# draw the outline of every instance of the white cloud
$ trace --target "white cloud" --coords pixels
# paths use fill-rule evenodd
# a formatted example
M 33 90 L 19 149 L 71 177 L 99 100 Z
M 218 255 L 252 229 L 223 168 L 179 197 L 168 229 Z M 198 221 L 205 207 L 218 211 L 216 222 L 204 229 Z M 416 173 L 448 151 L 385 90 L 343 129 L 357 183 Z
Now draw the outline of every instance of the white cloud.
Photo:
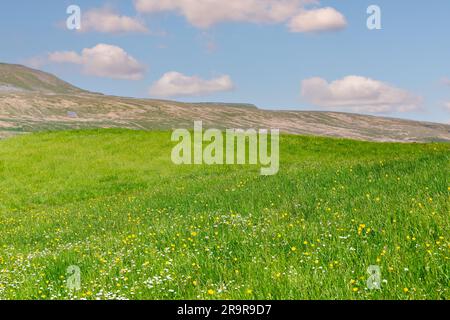
M 92 9 L 82 14 L 81 32 L 86 32 L 93 31 L 103 33 L 147 33 L 149 31 L 143 22 L 136 18 L 120 15 L 116 13 L 113 9 L 106 7 L 104 8 Z
M 48 57 L 49 61 L 57 63 L 65 63 L 82 64 L 83 62 L 83 58 L 77 53 L 73 51 L 63 51 L 59 52 L 54 52 L 49 54 Z
M 274 23 L 287 23 L 291 30 L 301 32 L 309 32 L 318 30 L 325 31 L 329 28 L 336 30 L 336 22 L 342 28 L 342 16 L 335 9 L 327 8 L 324 12 L 319 9 L 306 11 L 305 6 L 318 4 L 319 0 L 205 0 L 135 0 L 135 6 L 138 12 L 143 13 L 154 13 L 170 11 L 175 12 L 183 16 L 193 25 L 199 28 L 207 28 L 219 23 L 226 22 Z M 300 20 L 304 18 L 307 19 L 309 27 L 305 27 Z
M 443 79 L 441 80 L 444 85 L 446 85 L 450 86 L 450 78 L 446 77 L 443 77 L 445 78 L 441 78 Z
M 301 3 L 305 1 L 297 0 L 229 0 L 225 1 L 221 0 L 135 0 L 137 12 L 150 13 L 166 11 L 174 11 L 186 17 L 189 22 L 197 27 L 206 28 L 218 23 L 229 21 L 240 22 L 282 22 L 292 16 L 293 12 L 297 12 Z
M 344 29 L 347 25 L 347 22 L 344 16 L 339 12 L 333 8 L 329 7 L 324 8 L 303 11 L 292 19 L 289 24 L 290 31 L 295 32 L 318 32 Z
M 302 95 L 308 102 L 320 107 L 342 110 L 342 109 L 354 112 L 387 113 L 398 112 L 406 112 L 418 110 L 422 102 L 422 98 L 402 89 L 397 88 L 382 82 L 368 78 L 357 76 L 349 76 L 329 83 L 325 80 L 317 77 L 302 81 Z
M 196 76 L 187 76 L 175 71 L 164 74 L 157 82 L 156 81 L 150 89 L 150 95 L 155 96 L 164 97 L 187 96 L 194 96 L 205 95 L 217 92 L 229 91 L 233 89 L 234 85 L 229 75 L 225 75 L 209 80 L 205 80 Z
M 36 56 L 22 61 L 23 64 L 31 68 L 38 69 L 39 69 L 44 66 L 47 62 L 47 58 L 43 56 Z
M 441 80 L 444 85 L 450 86 L 450 78 L 446 77 L 443 77 L 445 78 L 441 78 L 443 79 Z M 446 102 L 444 102 L 443 105 L 444 109 L 449 112 L 450 112 L 450 101 Z M 449 123 L 450 125 L 450 122 Z
M 445 103 L 444 104 L 444 108 L 448 111 L 450 112 L 450 101 Z
M 100 77 L 112 78 L 116 79 L 137 80 L 142 79 L 147 68 L 121 48 L 116 46 L 105 44 L 99 44 L 92 48 L 87 48 L 82 50 L 81 54 L 71 51 L 53 52 L 48 55 L 48 59 L 50 62 L 61 63 L 68 63 L 81 65 L 85 74 Z

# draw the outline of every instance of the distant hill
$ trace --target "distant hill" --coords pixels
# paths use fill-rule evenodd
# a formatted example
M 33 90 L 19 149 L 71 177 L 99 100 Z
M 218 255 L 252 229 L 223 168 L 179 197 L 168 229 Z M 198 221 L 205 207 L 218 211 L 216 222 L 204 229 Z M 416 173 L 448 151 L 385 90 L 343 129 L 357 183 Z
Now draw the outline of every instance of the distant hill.
M 68 83 L 63 81 L 51 74 L 19 65 L 0 63 L 0 92 L 37 92 L 51 94 L 75 94 L 84 92 L 84 91 Z
M 203 120 L 205 127 L 222 128 L 279 128 L 283 133 L 346 138 L 373 141 L 409 142 L 450 141 L 450 125 L 334 112 L 278 111 L 261 110 L 250 104 L 202 103 L 184 103 L 172 101 L 125 98 L 95 94 L 75 87 L 50 74 L 18 65 L 0 64 L 0 138 L 24 133 L 40 131 L 91 128 L 123 128 L 145 130 L 168 130 L 176 128 L 192 128 L 194 120 Z

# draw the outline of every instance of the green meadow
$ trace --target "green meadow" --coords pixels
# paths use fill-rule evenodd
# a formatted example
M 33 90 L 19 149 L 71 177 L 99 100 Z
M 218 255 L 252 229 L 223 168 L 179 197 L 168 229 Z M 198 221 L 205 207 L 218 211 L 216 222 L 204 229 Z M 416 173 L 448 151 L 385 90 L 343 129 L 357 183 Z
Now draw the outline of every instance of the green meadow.
M 334 139 L 293 136 L 281 136 L 280 172 L 274 176 L 260 176 L 260 166 L 177 166 L 171 163 L 171 133 L 118 130 L 93 130 L 32 134 L 0 141 L 0 299 L 450 299 L 449 145 L 436 143 L 424 144 L 373 143 Z M 376 265 L 381 269 L 381 290 L 367 289 L 368 267 Z M 71 290 L 66 286 L 68 266 L 80 267 L 81 290 Z

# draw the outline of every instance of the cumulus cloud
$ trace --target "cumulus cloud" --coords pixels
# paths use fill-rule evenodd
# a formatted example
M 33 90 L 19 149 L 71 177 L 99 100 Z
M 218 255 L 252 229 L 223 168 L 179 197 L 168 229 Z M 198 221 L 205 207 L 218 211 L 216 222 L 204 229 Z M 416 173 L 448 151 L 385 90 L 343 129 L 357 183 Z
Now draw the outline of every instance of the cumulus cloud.
M 329 7 L 324 8 L 309 10 L 305 11 L 292 18 L 289 24 L 289 28 L 291 32 L 319 32 L 344 29 L 347 25 L 346 18 L 339 12 L 333 8 Z
M 445 102 L 444 104 L 444 108 L 448 111 L 450 112 L 450 100 L 449 102 Z
M 142 79 L 147 68 L 121 48 L 116 46 L 105 44 L 99 44 L 92 48 L 87 48 L 82 50 L 81 55 L 73 51 L 63 51 L 50 53 L 48 56 L 48 61 L 56 63 L 68 63 L 81 65 L 84 74 L 100 77 L 131 80 L 138 80 Z
M 441 78 L 443 79 L 441 80 L 444 85 L 446 85 L 450 86 L 450 78 L 446 77 L 443 77 L 445 78 Z
M 325 31 L 329 28 L 335 30 L 342 27 L 345 18 L 335 10 L 331 8 L 306 10 L 305 6 L 318 4 L 318 0 L 208 0 L 135 0 L 135 6 L 138 12 L 143 13 L 154 13 L 170 11 L 175 12 L 183 16 L 193 25 L 200 28 L 207 28 L 219 23 L 226 22 L 274 23 L 286 23 L 293 32 Z M 301 22 L 302 18 L 308 20 L 305 24 Z
M 323 79 L 318 77 L 304 80 L 302 83 L 302 95 L 308 102 L 320 107 L 341 110 L 346 110 L 354 112 L 386 113 L 399 112 L 406 112 L 418 110 L 422 102 L 422 98 L 402 89 L 397 88 L 386 83 L 368 78 L 357 76 L 348 76 L 342 79 L 334 81 L 330 83 Z
M 73 51 L 61 51 L 57 52 L 49 53 L 48 57 L 49 61 L 57 63 L 65 63 L 82 64 L 83 62 L 83 58 L 77 53 Z
M 210 80 L 206 80 L 196 76 L 187 76 L 173 70 L 173 72 L 169 72 L 163 75 L 161 79 L 154 83 L 149 92 L 153 96 L 164 97 L 187 96 L 194 96 L 205 95 L 217 92 L 229 91 L 233 89 L 234 85 L 229 75 L 224 75 Z
M 47 62 L 47 57 L 43 56 L 38 56 L 30 58 L 22 61 L 23 64 L 31 68 L 38 69 L 39 69 L 44 66 Z
M 147 33 L 149 31 L 143 22 L 136 18 L 117 14 L 112 8 L 104 7 L 106 8 L 98 8 L 89 10 L 82 14 L 81 32 L 86 32 L 93 31 L 103 33 Z

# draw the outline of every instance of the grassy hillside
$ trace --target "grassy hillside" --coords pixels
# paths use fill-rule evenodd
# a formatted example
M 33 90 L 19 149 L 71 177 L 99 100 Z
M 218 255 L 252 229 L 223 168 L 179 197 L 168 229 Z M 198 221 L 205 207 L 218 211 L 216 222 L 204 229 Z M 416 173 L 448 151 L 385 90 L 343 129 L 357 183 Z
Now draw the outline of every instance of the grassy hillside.
M 68 83 L 63 81 L 51 74 L 19 65 L 0 63 L 0 92 L 5 91 L 26 91 L 57 94 L 79 94 L 85 92 L 87 92 L 75 87 Z
M 362 115 L 333 112 L 281 111 L 262 110 L 252 105 L 244 104 L 210 103 L 185 103 L 170 101 L 116 97 L 90 93 L 79 89 L 47 73 L 17 65 L 0 64 L 0 139 L 25 133 L 58 130 L 97 128 L 117 128 L 155 130 L 169 130 L 179 128 L 191 127 L 194 121 L 202 120 L 207 128 L 276 128 L 285 133 L 292 134 L 348 138 L 360 140 L 394 142 L 415 142 L 450 141 L 450 125 L 412 121 Z
M 140 132 L 120 130 L 102 130 L 34 134 L 0 141 L 0 299 L 13 298 L 36 299 L 79 298 L 194 299 L 198 298 L 263 299 L 450 299 L 450 273 L 449 166 L 449 146 L 444 144 L 383 144 L 283 135 L 281 143 L 281 170 L 277 176 L 260 177 L 258 167 L 176 167 L 170 162 L 170 132 Z M 384 282 L 380 291 L 366 291 L 367 269 L 370 265 L 380 265 Z M 66 270 L 71 264 L 81 268 L 82 290 L 74 294 L 66 289 Z

